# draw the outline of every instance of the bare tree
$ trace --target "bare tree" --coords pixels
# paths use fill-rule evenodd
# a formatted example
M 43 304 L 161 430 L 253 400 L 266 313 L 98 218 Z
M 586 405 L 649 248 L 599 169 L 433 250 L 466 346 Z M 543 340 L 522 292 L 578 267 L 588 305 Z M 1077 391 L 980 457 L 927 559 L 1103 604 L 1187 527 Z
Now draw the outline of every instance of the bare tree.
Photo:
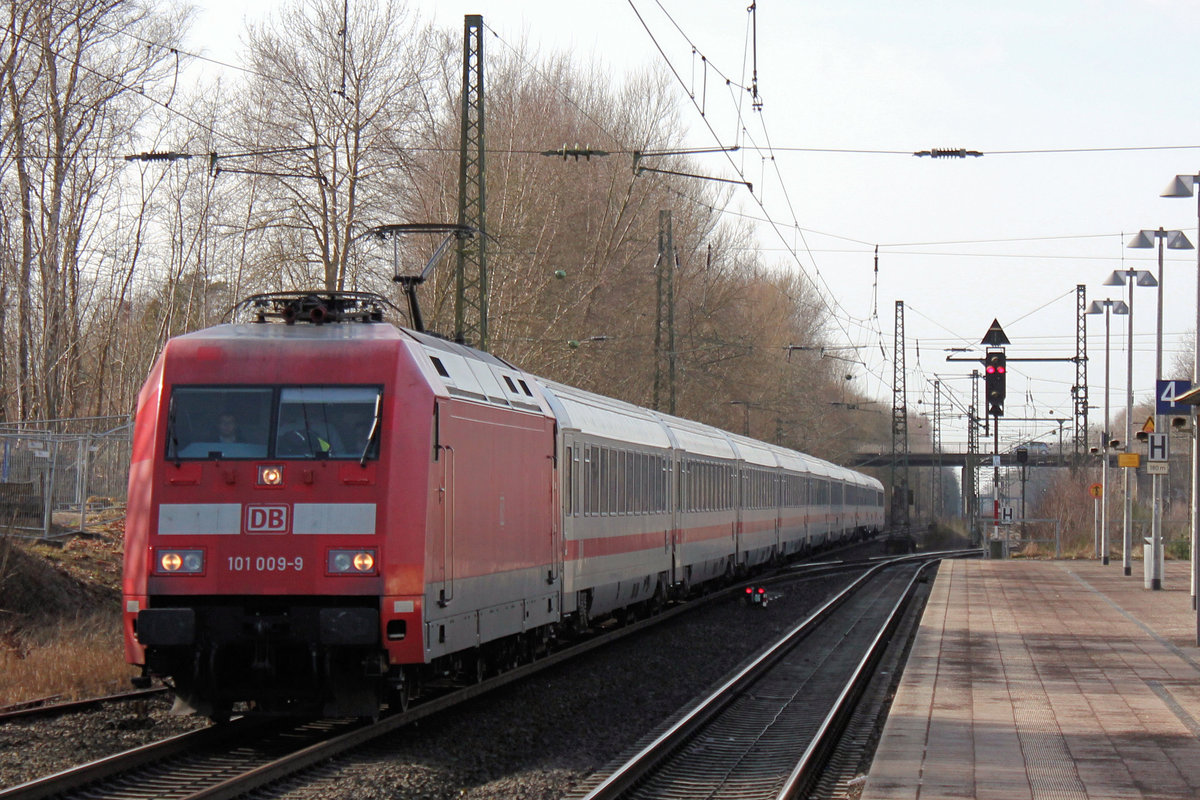
M 92 298 L 89 261 L 104 209 L 117 198 L 110 190 L 120 163 L 111 156 L 125 149 L 150 104 L 142 92 L 168 73 L 173 32 L 167 21 L 152 15 L 145 5 L 107 0 L 73 0 L 51 4 L 25 0 L 9 0 L 2 44 L 5 158 L 0 164 L 0 190 L 6 210 L 15 210 L 16 228 L 6 240 L 5 264 L 11 271 L 17 314 L 16 353 L 18 389 L 14 412 L 22 418 L 65 416 L 77 412 L 83 380 L 83 322 Z M 163 48 L 146 47 L 145 41 L 161 41 Z M 127 35 L 142 32 L 141 41 Z
M 666 148 L 685 138 L 669 84 L 641 74 L 614 88 L 608 76 L 581 68 L 564 55 L 541 58 L 521 45 L 515 52 L 493 47 L 487 61 L 487 175 L 491 341 L 495 352 L 543 375 L 650 406 L 655 374 L 664 369 L 666 355 L 656 363 L 653 350 L 659 303 L 674 304 L 677 413 L 741 431 L 745 409 L 755 436 L 819 450 L 844 450 L 847 438 L 838 428 L 872 430 L 881 426 L 851 424 L 849 409 L 837 413 L 845 424 L 827 425 L 835 395 L 843 390 L 827 360 L 797 351 L 789 360 L 787 345 L 821 344 L 827 317 L 811 288 L 799 274 L 763 264 L 749 227 L 719 213 L 730 200 L 728 188 L 694 179 L 637 173 L 632 153 Z M 452 219 L 456 202 L 458 95 L 452 67 L 457 43 L 448 40 L 439 98 L 441 113 L 431 137 L 444 145 L 426 152 L 418 171 L 420 196 L 407 215 L 417 219 Z M 454 276 L 447 262 L 427 290 L 427 322 L 436 329 L 449 330 Z M 658 262 L 659 210 L 671 210 L 677 259 L 672 297 L 659 295 L 657 273 L 667 266 Z M 564 145 L 612 152 L 608 157 L 544 157 Z M 657 158 L 655 167 L 695 173 L 704 169 L 679 157 Z
M 341 0 L 297 0 L 281 10 L 277 20 L 251 27 L 248 38 L 248 58 L 254 75 L 240 100 L 241 138 L 254 143 L 250 156 L 220 159 L 221 174 L 240 173 L 274 178 L 264 184 L 250 226 L 265 233 L 261 259 L 275 252 L 293 265 L 292 281 L 299 286 L 316 282 L 331 290 L 344 288 L 353 277 L 352 243 L 356 236 L 382 221 L 394 221 L 398 199 L 386 190 L 403 182 L 395 176 L 406 171 L 411 133 L 424 105 L 421 76 L 431 55 L 426 33 L 402 3 L 393 0 L 344 4 Z

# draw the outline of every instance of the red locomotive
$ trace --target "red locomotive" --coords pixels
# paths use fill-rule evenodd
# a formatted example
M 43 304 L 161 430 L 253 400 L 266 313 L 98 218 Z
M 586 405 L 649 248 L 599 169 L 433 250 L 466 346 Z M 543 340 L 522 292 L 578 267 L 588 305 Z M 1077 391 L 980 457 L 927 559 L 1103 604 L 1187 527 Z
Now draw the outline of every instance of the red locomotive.
M 642 613 L 674 595 L 834 540 L 862 536 L 883 526 L 883 487 L 874 479 L 798 453 L 534 377 L 487 353 L 383 322 L 386 300 L 363 293 L 279 293 L 243 301 L 252 321 L 217 326 L 170 340 L 139 396 L 130 479 L 124 574 L 124 623 L 127 661 L 172 683 L 179 702 L 219 720 L 240 702 L 264 711 L 372 716 L 385 703 L 403 707 L 426 681 L 469 678 L 534 657 L 558 631 L 601 617 Z

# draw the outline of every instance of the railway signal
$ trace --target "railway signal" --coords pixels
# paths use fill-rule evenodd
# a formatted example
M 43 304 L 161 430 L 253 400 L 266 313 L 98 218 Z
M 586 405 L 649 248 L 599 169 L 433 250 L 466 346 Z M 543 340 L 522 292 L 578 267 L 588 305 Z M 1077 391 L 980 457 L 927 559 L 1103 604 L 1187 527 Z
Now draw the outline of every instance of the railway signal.
M 762 607 L 766 606 L 768 602 L 768 598 L 765 586 L 747 586 L 745 590 L 747 602 L 751 605 Z
M 1003 416 L 1003 405 L 1006 394 L 1006 354 L 1002 351 L 991 351 L 986 354 L 985 361 L 985 389 L 989 415 L 996 417 Z

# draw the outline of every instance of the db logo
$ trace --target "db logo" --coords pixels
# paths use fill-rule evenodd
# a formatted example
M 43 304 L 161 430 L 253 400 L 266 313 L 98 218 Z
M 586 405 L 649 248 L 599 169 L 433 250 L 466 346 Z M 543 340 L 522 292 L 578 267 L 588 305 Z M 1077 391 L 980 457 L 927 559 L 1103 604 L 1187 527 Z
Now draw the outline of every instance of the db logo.
M 289 505 L 246 505 L 245 510 L 244 528 L 247 533 L 287 533 L 289 524 Z

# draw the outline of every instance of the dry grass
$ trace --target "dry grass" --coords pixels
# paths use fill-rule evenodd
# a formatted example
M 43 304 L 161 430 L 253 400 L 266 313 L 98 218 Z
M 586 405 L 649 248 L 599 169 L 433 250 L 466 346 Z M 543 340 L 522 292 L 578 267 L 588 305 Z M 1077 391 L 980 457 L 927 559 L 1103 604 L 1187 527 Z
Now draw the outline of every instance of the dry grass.
M 119 618 L 108 612 L 100 612 L 50 628 L 40 628 L 6 636 L 0 651 L 0 706 L 56 695 L 66 698 L 81 698 L 130 690 L 129 678 L 135 673 L 124 661 Z
M 77 537 L 60 544 L 21 539 L 10 525 L 0 529 L 0 706 L 52 696 L 79 698 L 127 690 L 133 671 L 124 661 L 120 613 L 121 519 L 109 519 L 90 523 L 88 537 Z

